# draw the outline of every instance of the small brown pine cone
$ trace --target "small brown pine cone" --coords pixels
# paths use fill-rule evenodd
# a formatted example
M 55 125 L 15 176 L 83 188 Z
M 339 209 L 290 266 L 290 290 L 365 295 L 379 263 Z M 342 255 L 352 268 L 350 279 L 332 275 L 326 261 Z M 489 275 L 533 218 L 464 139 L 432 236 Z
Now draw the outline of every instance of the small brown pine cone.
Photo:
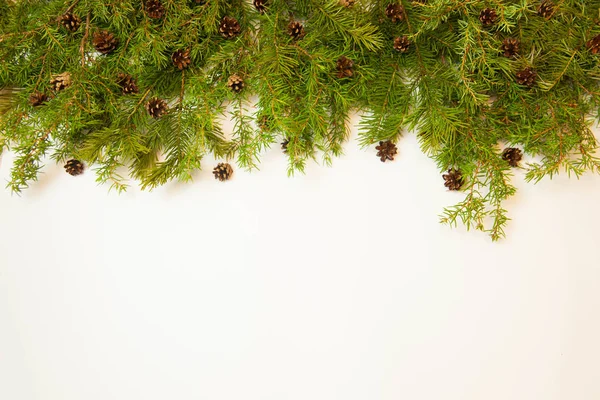
M 532 68 L 528 67 L 516 73 L 516 79 L 518 84 L 526 86 L 531 87 L 535 84 L 537 76 L 536 72 L 532 69 Z
M 150 99 L 146 105 L 146 108 L 150 116 L 157 119 L 163 116 L 167 112 L 168 108 L 167 103 L 163 100 L 157 97 Z
M 350 59 L 342 55 L 336 62 L 337 77 L 341 79 L 344 78 L 351 78 L 354 74 L 353 68 L 355 63 Z
M 222 36 L 227 39 L 233 38 L 237 36 L 241 33 L 241 27 L 237 19 L 232 17 L 225 16 L 221 21 L 219 27 L 219 31 Z
M 503 160 L 508 162 L 511 167 L 517 167 L 519 166 L 519 162 L 522 160 L 523 156 L 522 151 L 518 148 L 505 148 L 502 154 L 502 158 Z
M 288 152 L 288 146 L 290 142 L 290 140 L 286 138 L 281 144 L 281 148 L 283 152 L 283 153 L 287 154 Z
M 266 8 L 267 0 L 254 0 L 253 3 L 253 4 L 255 8 L 259 13 L 264 14 L 266 10 Z
M 71 13 L 66 13 L 60 17 L 60 22 L 63 26 L 66 29 L 71 32 L 76 32 L 79 28 L 81 24 L 81 19 L 77 16 Z
M 407 36 L 403 36 L 395 38 L 393 46 L 395 50 L 399 52 L 404 53 L 408 51 L 411 43 Z
M 146 12 L 150 18 L 157 19 L 164 17 L 166 10 L 164 6 L 160 0 L 147 0 L 145 3 L 145 8 Z
M 496 22 L 497 18 L 497 13 L 494 9 L 488 8 L 484 8 L 480 13 L 479 19 L 484 26 L 490 26 L 494 24 Z
M 345 7 L 348 8 L 352 7 L 355 3 L 355 0 L 339 0 L 339 3 L 340 5 Z
M 191 63 L 190 52 L 189 48 L 185 50 L 178 50 L 173 53 L 171 58 L 173 63 L 179 70 L 183 70 L 188 68 Z
M 288 33 L 288 35 L 294 39 L 294 40 L 298 40 L 305 36 L 305 31 L 303 26 L 300 22 L 296 21 L 291 21 L 288 25 L 287 29 Z
M 114 34 L 104 30 L 95 32 L 93 36 L 92 43 L 96 50 L 102 54 L 110 54 L 115 50 L 118 45 L 119 41 L 114 35 Z
M 554 11 L 554 4 L 552 1 L 544 0 L 539 6 L 537 10 L 538 15 L 544 18 L 549 19 L 552 15 Z
M 516 56 L 519 52 L 520 42 L 518 39 L 514 38 L 506 38 L 502 43 L 501 50 L 504 56 L 510 58 L 512 58 Z
M 212 170 L 216 180 L 217 179 L 220 181 L 226 181 L 230 179 L 233 173 L 233 169 L 230 164 L 226 163 L 220 163 Z
M 385 162 L 387 160 L 393 161 L 394 157 L 397 153 L 397 148 L 395 144 L 389 140 L 385 141 L 380 141 L 378 146 L 376 146 L 377 151 L 377 156 L 380 157 L 381 162 Z
M 61 91 L 66 88 L 70 86 L 72 82 L 71 79 L 71 75 L 68 71 L 57 75 L 54 75 L 51 80 L 50 83 L 55 91 Z
M 586 42 L 586 46 L 589 51 L 593 54 L 598 54 L 600 51 L 600 34 L 594 37 Z
M 48 96 L 46 94 L 39 92 L 35 91 L 37 92 L 32 93 L 29 98 L 29 103 L 34 107 L 40 106 L 48 100 Z
M 402 5 L 395 3 L 390 3 L 386 8 L 385 14 L 391 21 L 395 23 L 400 22 L 404 20 L 404 8 Z
M 72 160 L 68 160 L 64 166 L 66 172 L 71 175 L 74 176 L 81 175 L 84 171 L 85 168 L 83 163 L 81 161 L 74 159 L 70 159 Z
M 206 4 L 206 0 L 194 0 L 194 2 L 198 5 L 204 5 Z
M 123 95 L 138 93 L 139 91 L 138 86 L 137 86 L 134 78 L 130 75 L 122 73 L 119 73 L 117 79 L 117 84 L 121 87 Z
M 230 89 L 234 92 L 236 93 L 240 93 L 243 89 L 245 85 L 243 79 L 238 75 L 236 74 L 229 76 L 227 84 Z
M 443 178 L 445 182 L 444 185 L 450 190 L 456 191 L 460 189 L 464 182 L 461 171 L 452 168 L 449 169 L 447 174 L 443 174 Z

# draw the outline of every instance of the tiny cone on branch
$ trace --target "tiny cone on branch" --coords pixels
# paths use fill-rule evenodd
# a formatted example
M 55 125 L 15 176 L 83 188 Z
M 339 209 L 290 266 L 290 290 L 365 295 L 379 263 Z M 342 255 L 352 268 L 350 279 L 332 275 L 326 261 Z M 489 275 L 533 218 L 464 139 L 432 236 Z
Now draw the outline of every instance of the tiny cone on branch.
M 442 176 L 444 180 L 444 185 L 450 190 L 456 191 L 460 189 L 464 182 L 461 171 L 452 168 L 448 170 L 447 174 L 443 174 Z
M 176 67 L 180 70 L 182 70 L 187 69 L 190 65 L 191 63 L 190 52 L 189 48 L 184 50 L 179 50 L 175 51 L 172 55 L 172 61 L 175 67 Z
M 234 92 L 236 93 L 240 93 L 243 89 L 245 85 L 243 79 L 238 75 L 236 74 L 229 76 L 227 84 L 230 89 Z
M 71 175 L 74 176 L 81 175 L 84 171 L 85 168 L 83 163 L 81 161 L 74 159 L 70 159 L 72 160 L 68 160 L 64 166 L 66 172 Z
M 29 100 L 30 104 L 35 107 L 39 106 L 46 102 L 48 100 L 48 96 L 46 94 L 39 92 L 36 91 L 30 95 Z
M 594 37 L 586 42 L 586 46 L 589 51 L 593 54 L 598 54 L 600 51 L 600 34 Z
M 156 119 L 160 118 L 166 113 L 168 109 L 167 104 L 164 100 L 155 97 L 149 100 L 146 105 L 146 108 L 150 116 Z
M 160 0 L 147 0 L 145 4 L 145 8 L 146 12 L 150 18 L 156 19 L 160 19 L 161 18 L 165 15 L 166 11 L 165 7 L 164 6 Z
M 241 33 L 241 27 L 237 19 L 229 16 L 225 16 L 221 21 L 219 27 L 219 31 L 222 37 L 229 39 L 233 38 L 237 36 Z
M 544 18 L 549 19 L 552 15 L 554 11 L 554 3 L 551 1 L 547 1 L 547 0 L 542 2 L 539 6 L 537 11 L 538 15 Z
M 500 49 L 505 57 L 512 58 L 516 56 L 519 52 L 520 41 L 518 39 L 514 38 L 505 38 Z
M 290 140 L 286 138 L 281 144 L 281 148 L 283 152 L 283 153 L 287 154 L 288 152 L 288 146 L 290 142 Z
M 388 160 L 393 161 L 394 157 L 397 153 L 397 148 L 395 144 L 389 140 L 385 141 L 380 141 L 378 146 L 376 146 L 377 151 L 377 156 L 380 157 L 381 162 L 384 162 Z
M 386 8 L 385 13 L 388 18 L 392 20 L 391 21 L 395 23 L 400 22 L 404 20 L 404 7 L 401 5 L 397 3 L 390 3 Z
M 516 77 L 517 83 L 524 86 L 531 87 L 535 84 L 537 76 L 536 72 L 530 67 L 528 67 L 518 72 L 517 71 Z
M 72 82 L 71 81 L 71 76 L 70 72 L 63 72 L 63 73 L 56 75 L 53 76 L 50 82 L 50 83 L 55 91 L 61 91 L 70 86 Z
M 255 8 L 259 13 L 264 14 L 266 10 L 266 8 L 267 0 L 253 0 L 253 4 Z
M 134 78 L 130 75 L 123 73 L 119 73 L 117 79 L 117 84 L 121 87 L 123 95 L 138 93 L 139 91 L 138 86 L 137 86 Z
M 102 54 L 106 55 L 111 53 L 115 50 L 118 45 L 119 41 L 114 35 L 114 34 L 104 30 L 95 32 L 93 36 L 92 43 L 95 49 Z
M 494 25 L 497 19 L 497 13 L 494 9 L 488 8 L 484 8 L 480 13 L 479 19 L 484 26 L 489 26 Z
M 226 163 L 219 163 L 213 170 L 214 177 L 220 181 L 226 181 L 230 179 L 233 173 L 233 169 L 230 164 Z
M 518 148 L 505 148 L 502 154 L 502 158 L 503 160 L 508 162 L 511 167 L 518 167 L 519 165 L 520 160 L 521 162 L 523 156 L 522 151 Z
M 60 22 L 64 28 L 71 32 L 76 32 L 79 28 L 81 24 L 81 19 L 77 16 L 71 13 L 66 13 L 60 17 Z
M 342 55 L 336 62 L 337 77 L 341 79 L 344 78 L 351 78 L 354 74 L 353 68 L 354 66 L 354 62 L 348 58 Z
M 340 0 L 339 3 L 340 5 L 348 8 L 353 6 L 355 4 L 355 0 Z
M 395 50 L 399 52 L 404 53 L 408 51 L 411 43 L 407 36 L 403 36 L 395 38 L 393 46 Z
M 294 39 L 294 40 L 298 40 L 305 36 L 305 31 L 303 26 L 300 22 L 296 21 L 291 21 L 288 25 L 288 35 Z

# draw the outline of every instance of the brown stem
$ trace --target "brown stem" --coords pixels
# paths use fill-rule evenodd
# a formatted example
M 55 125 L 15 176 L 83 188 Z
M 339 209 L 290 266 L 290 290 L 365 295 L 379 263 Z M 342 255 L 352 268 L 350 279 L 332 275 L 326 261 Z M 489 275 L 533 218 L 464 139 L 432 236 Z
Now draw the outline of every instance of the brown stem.
M 72 11 L 74 7 L 78 4 L 80 0 L 75 0 L 73 4 L 66 10 L 64 14 L 66 14 Z
M 89 35 L 90 15 L 89 11 L 86 18 L 86 24 L 85 33 L 82 39 L 82 41 L 80 47 L 81 57 L 81 61 L 82 69 L 85 65 L 85 43 Z

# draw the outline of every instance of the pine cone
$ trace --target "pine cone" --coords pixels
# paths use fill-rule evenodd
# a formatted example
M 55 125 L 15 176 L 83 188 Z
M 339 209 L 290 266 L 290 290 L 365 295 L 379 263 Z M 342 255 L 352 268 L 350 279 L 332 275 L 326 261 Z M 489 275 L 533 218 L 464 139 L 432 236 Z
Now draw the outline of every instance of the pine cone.
M 586 46 L 591 53 L 594 54 L 598 54 L 600 51 L 600 34 L 594 37 L 586 42 Z
M 216 180 L 217 179 L 220 181 L 225 181 L 230 179 L 233 173 L 233 170 L 230 164 L 226 163 L 220 163 L 212 170 Z
M 190 52 L 189 48 L 185 50 L 179 50 L 175 51 L 172 55 L 172 59 L 173 63 L 179 70 L 183 70 L 188 68 L 191 63 Z
M 50 83 L 55 91 L 61 91 L 71 85 L 71 75 L 68 71 L 57 75 L 54 75 L 50 82 Z
M 546 0 L 542 2 L 539 6 L 537 11 L 538 15 L 544 18 L 549 19 L 552 15 L 554 11 L 554 3 L 551 1 Z
M 481 10 L 481 12 L 479 18 L 481 22 L 484 26 L 489 26 L 493 25 L 496 21 L 497 17 L 497 13 L 494 9 L 488 8 Z
M 520 42 L 518 39 L 514 38 L 506 38 L 503 42 L 501 47 L 501 51 L 502 51 L 504 56 L 509 58 L 513 58 L 514 57 L 518 54 L 519 50 Z
M 444 185 L 450 190 L 460 190 L 464 182 L 461 171 L 453 168 L 449 169 L 447 174 L 443 174 L 443 178 L 445 182 Z
M 288 152 L 288 146 L 290 142 L 290 140 L 286 138 L 281 144 L 281 148 L 283 152 L 283 153 L 287 154 Z
M 396 145 L 389 140 L 385 141 L 380 141 L 378 146 L 376 146 L 377 151 L 377 156 L 380 157 L 381 162 L 386 162 L 384 161 L 389 160 L 393 161 L 394 157 L 397 153 L 397 149 Z
M 527 67 L 516 74 L 517 83 L 521 85 L 531 87 L 535 84 L 537 76 L 536 72 L 531 68 Z
M 394 46 L 394 49 L 402 53 L 404 53 L 408 51 L 411 43 L 407 36 L 401 36 L 403 37 L 399 37 L 395 38 L 393 48 Z
M 206 0 L 195 0 L 195 3 L 198 5 L 204 5 L 206 4 Z
M 81 161 L 74 159 L 72 159 L 67 161 L 64 167 L 67 173 L 73 176 L 81 175 L 84 171 L 85 168 L 83 163 Z
M 404 9 L 402 5 L 396 3 L 392 3 L 387 6 L 385 12 L 387 17 L 391 19 L 394 23 L 400 22 L 404 20 Z
M 48 96 L 46 94 L 39 92 L 36 91 L 30 95 L 29 100 L 30 104 L 35 107 L 39 106 L 46 102 L 48 100 Z
M 503 160 L 508 162 L 511 167 L 518 167 L 519 163 L 522 159 L 523 155 L 521 150 L 517 148 L 505 148 L 502 154 L 502 158 Z
M 288 28 L 287 27 L 289 36 L 293 38 L 294 40 L 298 40 L 305 36 L 305 31 L 303 25 L 299 22 L 297 21 L 293 21 L 289 23 Z
M 239 23 L 236 18 L 226 16 L 220 21 L 219 32 L 224 38 L 229 39 L 235 37 L 239 35 L 241 31 L 241 27 Z
M 345 7 L 348 8 L 352 7 L 355 3 L 355 0 L 339 0 L 339 3 L 340 5 Z
M 96 50 L 102 54 L 110 54 L 115 50 L 118 45 L 119 41 L 114 35 L 114 34 L 107 31 L 98 31 L 94 33 L 92 43 Z
M 150 99 L 146 105 L 146 108 L 148 112 L 153 118 L 157 119 L 163 116 L 167 112 L 168 108 L 167 103 L 163 100 L 157 97 Z
M 138 93 L 139 91 L 134 78 L 130 75 L 122 73 L 118 73 L 117 84 L 121 87 L 123 95 Z
M 66 13 L 60 17 L 60 22 L 65 28 L 66 29 L 71 32 L 76 32 L 79 28 L 81 24 L 81 19 L 77 16 L 71 13 Z
M 341 79 L 342 78 L 349 78 L 353 76 L 354 75 L 353 66 L 354 66 L 354 62 L 346 57 L 342 56 L 337 60 L 336 64 L 336 68 L 338 72 L 337 77 Z
M 160 0 L 147 0 L 145 4 L 145 9 L 149 17 L 154 19 L 158 19 L 162 18 L 165 14 L 166 10 L 164 6 Z
M 266 10 L 266 8 L 267 0 L 254 0 L 253 3 L 254 6 L 259 13 L 264 14 Z
M 229 76 L 228 82 L 227 84 L 230 89 L 236 93 L 240 93 L 243 90 L 244 86 L 244 82 L 242 78 L 236 74 Z

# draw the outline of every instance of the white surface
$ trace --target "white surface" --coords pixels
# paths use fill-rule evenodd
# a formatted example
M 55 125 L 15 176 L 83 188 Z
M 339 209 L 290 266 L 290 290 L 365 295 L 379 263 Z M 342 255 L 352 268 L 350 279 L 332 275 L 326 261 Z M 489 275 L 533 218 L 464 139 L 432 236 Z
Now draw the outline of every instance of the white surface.
M 194 184 L 172 184 L 148 194 L 134 190 L 120 196 L 96 185 L 93 172 L 73 179 L 56 166 L 48 166 L 42 179 L 18 198 L 0 190 L 0 400 L 202 399 L 207 400 L 474 400 L 541 399 L 596 400 L 600 398 L 600 306 L 598 244 L 600 177 L 587 175 L 579 181 L 562 177 L 533 186 L 524 183 L 520 172 L 514 177 L 520 193 L 506 205 L 512 218 L 506 240 L 493 244 L 485 234 L 450 229 L 437 223 L 443 207 L 457 202 L 462 195 L 446 192 L 435 164 L 420 153 L 413 134 L 400 141 L 398 161 L 382 164 L 372 150 L 361 151 L 354 140 L 346 146 L 347 154 L 330 168 L 311 165 L 306 175 L 287 179 L 284 157 L 276 147 L 266 155 L 260 172 L 236 171 L 234 180 L 222 184 L 212 179 L 210 159 Z M 7 179 L 12 157 L 6 156 L 0 168 L 0 178 Z

